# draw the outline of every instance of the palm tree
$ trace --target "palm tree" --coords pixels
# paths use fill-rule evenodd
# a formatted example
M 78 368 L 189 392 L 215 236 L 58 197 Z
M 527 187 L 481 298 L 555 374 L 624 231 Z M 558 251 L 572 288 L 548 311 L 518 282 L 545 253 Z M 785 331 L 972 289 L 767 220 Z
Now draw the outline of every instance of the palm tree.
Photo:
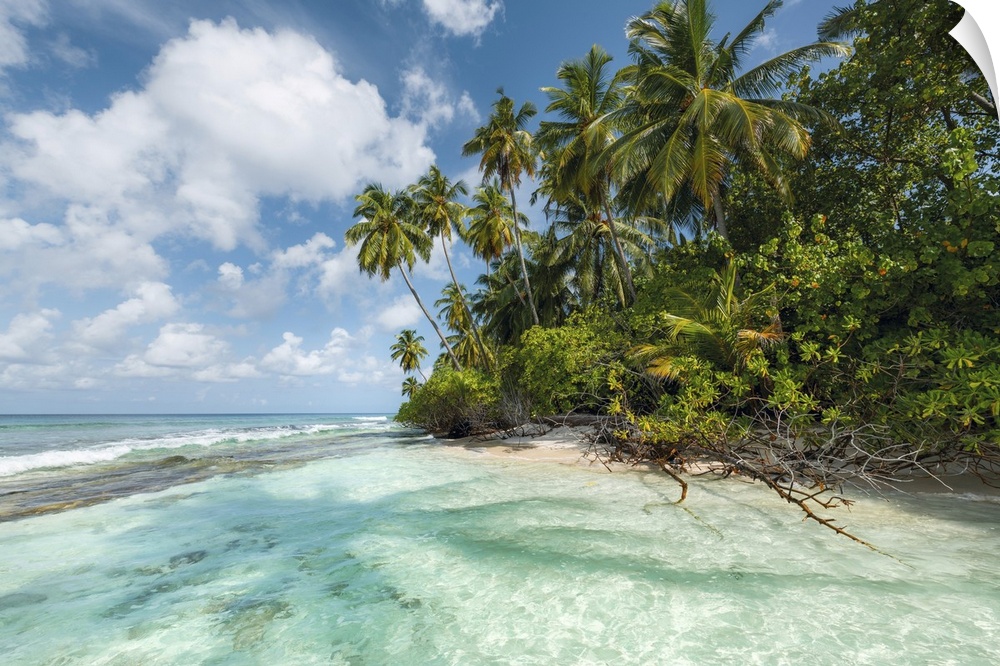
M 501 87 L 496 92 L 501 96 L 493 105 L 493 111 L 487 123 L 475 131 L 474 137 L 463 146 L 463 156 L 481 155 L 480 169 L 484 183 L 495 176 L 498 180 L 501 190 L 506 192 L 510 198 L 514 219 L 519 219 L 516 202 L 515 188 L 520 185 L 522 174 L 534 177 L 536 157 L 533 146 L 531 134 L 525 129 L 529 120 L 538 112 L 531 102 L 525 102 L 516 112 L 514 101 L 505 95 Z M 514 237 L 521 265 L 521 273 L 533 320 L 536 325 L 539 320 L 533 297 L 524 255 L 519 228 L 514 224 Z
M 546 154 L 545 173 L 552 197 L 563 203 L 570 197 L 580 197 L 590 209 L 604 213 L 614 252 L 630 301 L 635 301 L 635 292 L 630 265 L 619 238 L 611 205 L 613 180 L 610 160 L 602 159 L 606 148 L 614 142 L 620 133 L 619 118 L 613 114 L 622 106 L 625 98 L 624 79 L 618 74 L 609 74 L 608 69 L 613 57 L 595 44 L 583 59 L 563 63 L 556 74 L 564 87 L 542 87 L 551 102 L 545 112 L 558 113 L 560 121 L 541 121 L 538 134 L 538 142 Z
M 451 278 L 460 302 L 460 306 L 468 315 L 472 336 L 480 347 L 483 358 L 487 356 L 478 329 L 467 304 L 455 274 L 448 250 L 453 230 L 461 236 L 464 231 L 463 219 L 467 208 L 457 201 L 458 196 L 468 196 L 468 187 L 462 179 L 453 184 L 436 165 L 432 165 L 427 173 L 418 180 L 412 191 L 418 214 L 431 235 L 439 237 Z
M 472 248 L 474 253 L 486 261 L 487 273 L 490 272 L 492 262 L 500 258 L 514 242 L 515 235 L 514 210 L 502 193 L 498 183 L 494 183 L 477 189 L 473 197 L 474 206 L 469 210 L 470 224 L 464 239 Z M 519 225 L 527 224 L 527 218 L 522 214 L 518 219 Z
M 421 225 L 413 220 L 413 201 L 405 192 L 387 191 L 379 184 L 372 183 L 366 186 L 361 194 L 355 197 L 358 204 L 352 215 L 363 218 L 345 232 L 345 241 L 349 247 L 360 243 L 358 262 L 360 270 L 370 275 L 378 275 L 382 281 L 388 280 L 393 268 L 398 269 L 417 303 L 441 340 L 456 369 L 461 370 L 461 366 L 435 319 L 431 317 L 410 280 L 409 273 L 419 255 L 425 261 L 429 259 L 432 242 Z
M 479 277 L 477 283 L 485 287 L 472 296 L 472 310 L 483 320 L 483 330 L 488 337 L 502 345 L 517 344 L 523 333 L 533 325 L 529 310 L 524 307 L 524 299 L 516 277 L 519 269 L 519 260 L 516 252 L 510 250 L 493 262 L 492 271 Z M 573 270 L 572 261 L 559 256 L 554 230 L 550 228 L 544 235 L 526 232 L 525 241 L 531 249 L 531 258 L 527 263 L 541 324 L 550 328 L 565 323 L 573 297 L 569 285 Z
M 414 377 L 410 376 L 403 380 L 401 394 L 409 399 L 411 399 L 416 392 L 420 385 Z
M 823 57 L 847 55 L 849 49 L 840 43 L 818 42 L 786 52 L 740 74 L 745 56 L 783 0 L 770 0 L 760 13 L 730 41 L 729 34 L 717 43 L 710 36 L 715 20 L 704 0 L 664 0 L 649 12 L 628 22 L 626 32 L 635 64 L 629 69 L 634 81 L 629 100 L 620 112 L 631 126 L 609 150 L 623 178 L 637 179 L 637 197 L 658 193 L 670 200 L 687 188 L 713 217 L 718 233 L 728 238 L 722 192 L 731 162 L 760 173 L 788 201 L 791 192 L 782 174 L 781 160 L 785 155 L 801 160 L 809 150 L 810 138 L 803 122 L 826 117 L 820 111 L 800 103 L 775 98 L 789 75 L 806 63 Z
M 426 383 L 427 379 L 420 367 L 420 362 L 428 353 L 426 348 L 422 344 L 424 337 L 416 335 L 416 331 L 412 329 L 403 329 L 396 337 L 396 342 L 390 347 L 392 360 L 399 361 L 402 369 L 407 373 L 416 370 Z
M 785 338 L 777 315 L 769 316 L 769 323 L 761 328 L 757 325 L 768 318 L 769 300 L 772 291 L 770 287 L 740 299 L 737 294 L 737 273 L 735 263 L 730 261 L 721 273 L 715 273 L 708 296 L 701 300 L 681 290 L 670 290 L 664 295 L 669 311 L 661 316 L 667 330 L 666 340 L 658 344 L 642 345 L 633 350 L 634 357 L 646 363 L 646 372 L 655 377 L 674 380 L 681 379 L 683 364 L 677 363 L 677 359 L 687 353 L 692 353 L 714 365 L 717 369 L 734 371 L 744 368 L 751 357 L 762 349 L 781 343 Z
M 482 367 L 491 365 L 493 361 L 493 355 L 473 332 L 477 329 L 472 313 L 468 306 L 468 297 L 460 284 L 450 283 L 442 291 L 442 297 L 435 301 L 435 306 L 440 308 L 438 314 L 445 322 L 448 328 L 456 334 L 449 336 L 449 340 L 461 362 L 467 367 Z
M 579 200 L 571 200 L 552 212 L 553 227 L 568 233 L 559 239 L 556 250 L 556 263 L 565 261 L 571 265 L 573 274 L 572 282 L 583 306 L 593 303 L 605 292 L 611 291 L 624 307 L 627 303 L 627 280 L 621 269 L 622 264 L 617 259 L 616 247 L 626 249 L 631 256 L 642 258 L 639 265 L 646 263 L 644 248 L 652 245 L 652 239 L 640 231 L 617 220 L 608 221 L 600 212 L 589 208 Z M 616 230 L 617 244 L 612 234 L 612 230 Z

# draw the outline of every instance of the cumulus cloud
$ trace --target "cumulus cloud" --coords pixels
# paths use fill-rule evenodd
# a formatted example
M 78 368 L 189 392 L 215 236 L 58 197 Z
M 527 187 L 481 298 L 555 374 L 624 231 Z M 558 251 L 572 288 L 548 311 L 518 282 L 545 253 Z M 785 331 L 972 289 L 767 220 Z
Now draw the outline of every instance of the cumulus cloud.
M 225 301 L 224 309 L 230 316 L 242 318 L 263 318 L 273 315 L 286 301 L 289 283 L 298 274 L 298 292 L 305 296 L 324 295 L 326 288 L 321 285 L 326 276 L 325 267 L 336 256 L 329 253 L 337 244 L 325 233 L 317 233 L 304 243 L 272 252 L 268 266 L 256 264 L 245 269 L 228 261 L 219 266 L 216 291 Z M 360 283 L 359 279 L 355 278 L 354 283 Z
M 228 343 L 205 331 L 203 325 L 192 323 L 171 323 L 162 327 L 157 338 L 149 344 L 143 358 L 146 363 L 154 367 L 175 368 L 195 368 L 199 369 L 215 365 L 228 351 Z
M 279 268 L 308 268 L 320 264 L 326 257 L 326 251 L 336 246 L 336 242 L 324 233 L 317 233 L 304 244 L 296 245 L 275 253 L 273 257 L 273 265 Z
M 74 323 L 77 340 L 90 346 L 104 347 L 117 343 L 128 328 L 140 324 L 154 322 L 173 316 L 181 307 L 172 293 L 170 286 L 160 282 L 146 282 L 139 285 L 133 292 L 133 297 L 93 318 L 84 319 Z
M 229 262 L 226 262 L 219 266 L 218 271 L 219 276 L 217 281 L 226 289 L 232 291 L 240 289 L 244 283 L 244 276 L 243 269 Z
M 493 20 L 501 10 L 503 5 L 500 1 L 490 2 L 486 0 L 423 0 L 424 10 L 432 21 L 442 26 L 449 32 L 457 36 L 471 36 L 478 37 Z
M 284 333 L 282 344 L 274 348 L 260 360 L 259 369 L 288 378 L 298 378 L 332 374 L 340 381 L 350 383 L 381 383 L 387 377 L 397 377 L 398 371 L 385 362 L 363 353 L 371 331 L 363 329 L 354 335 L 339 327 L 333 329 L 327 342 L 321 349 L 303 350 L 303 339 L 290 332 Z
M 402 72 L 403 92 L 402 114 L 430 127 L 435 127 L 452 122 L 458 113 L 474 121 L 480 119 L 468 92 L 463 92 L 456 101 L 444 84 L 431 78 L 422 67 L 414 67 Z
M 423 315 L 415 300 L 410 295 L 403 295 L 396 298 L 392 303 L 377 314 L 375 320 L 380 328 L 385 331 L 395 331 L 415 325 Z
M 301 347 L 304 339 L 289 332 L 283 333 L 283 343 L 269 352 L 260 362 L 261 367 L 276 374 L 299 377 L 317 375 L 326 375 L 335 373 L 348 357 L 348 353 L 356 341 L 346 330 L 338 327 L 331 332 L 330 339 L 322 349 L 305 351 Z
M 149 241 L 133 233 L 119 220 L 112 220 L 102 208 L 73 205 L 69 207 L 60 226 L 43 223 L 32 225 L 18 218 L 0 221 L 0 276 L 9 277 L 0 288 L 0 292 L 30 294 L 43 284 L 56 284 L 76 291 L 162 280 L 168 273 L 167 262 L 158 255 Z
M 37 312 L 16 315 L 11 321 L 6 332 L 0 333 L 0 361 L 15 363 L 39 363 L 48 350 L 48 342 L 51 337 L 50 331 L 53 325 L 53 321 L 60 316 L 60 311 L 52 309 L 43 309 Z
M 427 122 L 390 116 L 376 87 L 365 81 L 351 81 L 343 75 L 333 55 L 308 36 L 289 30 L 241 29 L 233 20 L 216 23 L 194 20 L 186 36 L 166 42 L 148 70 L 143 89 L 116 94 L 107 109 L 91 115 L 75 109 L 59 115 L 45 111 L 9 115 L 10 133 L 17 140 L 5 147 L 14 177 L 70 202 L 102 207 L 121 220 L 122 226 L 145 241 L 179 229 L 226 251 L 240 244 L 262 247 L 258 229 L 258 201 L 261 196 L 282 196 L 311 201 L 343 198 L 372 178 L 397 187 L 415 179 L 435 158 L 426 142 Z
M 64 239 L 62 231 L 54 225 L 44 223 L 33 225 L 19 218 L 13 219 L 0 219 L 0 251 L 18 251 L 31 246 L 50 246 L 63 244 Z

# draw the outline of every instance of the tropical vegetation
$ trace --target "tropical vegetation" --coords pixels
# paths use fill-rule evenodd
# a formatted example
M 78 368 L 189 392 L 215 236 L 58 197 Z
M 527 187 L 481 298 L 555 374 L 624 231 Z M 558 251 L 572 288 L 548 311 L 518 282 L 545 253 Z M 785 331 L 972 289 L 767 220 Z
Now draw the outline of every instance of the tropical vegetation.
M 348 242 L 361 244 L 359 267 L 384 279 L 396 269 L 406 280 L 416 258 L 426 258 L 433 237 L 448 245 L 453 231 L 486 266 L 471 291 L 452 275 L 437 305 L 450 336 L 438 330 L 443 351 L 424 384 L 410 387 L 398 419 L 443 434 L 467 434 L 510 427 L 527 418 L 572 412 L 600 415 L 611 458 L 655 461 L 671 474 L 696 460 L 713 462 L 715 471 L 757 478 L 832 530 L 843 531 L 816 511 L 838 501 L 821 493 L 858 477 L 874 482 L 898 473 L 958 462 L 986 476 L 1000 466 L 1000 125 L 988 85 L 966 52 L 948 34 L 963 10 L 947 0 L 861 0 L 832 14 L 817 29 L 818 40 L 748 67 L 755 43 L 783 1 L 772 0 L 736 35 L 717 36 L 707 0 L 664 0 L 626 24 L 631 61 L 615 71 L 609 54 L 599 46 L 559 67 L 555 84 L 541 88 L 550 102 L 534 133 L 529 126 L 537 110 L 500 92 L 490 117 L 463 149 L 479 157 L 483 183 L 471 193 L 433 170 L 413 188 L 415 206 L 372 184 L 361 195 Z M 515 192 L 526 180 L 545 214 L 531 220 L 518 209 Z

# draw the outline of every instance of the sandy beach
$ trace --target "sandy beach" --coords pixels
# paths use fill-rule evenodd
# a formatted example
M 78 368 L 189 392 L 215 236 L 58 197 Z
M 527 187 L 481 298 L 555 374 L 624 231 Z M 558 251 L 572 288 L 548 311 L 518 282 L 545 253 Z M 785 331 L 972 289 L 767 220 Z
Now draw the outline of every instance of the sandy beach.
M 590 426 L 526 426 L 513 436 L 493 435 L 468 437 L 454 440 L 441 440 L 444 444 L 463 454 L 475 456 L 487 456 L 515 461 L 550 463 L 590 468 L 603 473 L 659 470 L 653 463 L 642 463 L 635 466 L 603 460 L 605 452 L 604 445 L 592 443 L 588 437 L 593 431 Z M 878 488 L 863 486 L 847 487 L 844 492 L 849 496 L 867 496 L 898 492 L 906 494 L 962 494 L 989 496 L 1000 498 L 1000 478 L 993 478 L 988 484 L 963 468 L 951 467 L 946 469 L 932 468 L 926 476 L 917 475 L 899 478 Z M 707 468 L 698 466 L 698 472 Z
M 593 430 L 586 426 L 558 426 L 550 429 L 536 426 L 526 426 L 521 433 L 506 438 L 499 434 L 484 436 L 477 436 L 451 440 L 442 440 L 445 444 L 458 450 L 474 455 L 483 455 L 508 459 L 536 462 L 547 462 L 568 465 L 591 466 L 607 471 L 594 454 L 603 450 L 601 446 L 592 444 L 586 436 Z

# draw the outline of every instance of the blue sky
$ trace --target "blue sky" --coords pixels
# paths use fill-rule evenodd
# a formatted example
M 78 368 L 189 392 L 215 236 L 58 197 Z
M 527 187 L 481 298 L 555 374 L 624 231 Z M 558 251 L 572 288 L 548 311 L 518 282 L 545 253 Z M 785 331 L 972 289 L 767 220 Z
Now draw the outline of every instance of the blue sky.
M 388 348 L 400 328 L 416 327 L 434 350 L 433 335 L 398 276 L 383 284 L 361 275 L 342 234 L 352 224 L 353 196 L 369 181 L 397 187 L 413 182 L 435 161 L 448 176 L 478 183 L 475 160 L 461 158 L 461 147 L 487 115 L 498 85 L 519 103 L 528 99 L 545 108 L 540 86 L 553 85 L 556 67 L 598 43 L 626 64 L 625 22 L 650 8 L 650 1 L 436 0 L 0 0 L 0 369 L 0 413 L 50 413 L 395 411 L 403 374 L 389 359 Z M 825 0 L 788 0 L 751 55 L 759 60 L 814 39 L 816 23 L 837 3 Z M 765 3 L 715 0 L 720 31 L 740 28 Z M 437 253 L 415 273 L 424 300 L 432 304 L 447 280 L 443 258 Z M 454 259 L 469 286 L 480 266 L 464 248 L 455 247 Z

